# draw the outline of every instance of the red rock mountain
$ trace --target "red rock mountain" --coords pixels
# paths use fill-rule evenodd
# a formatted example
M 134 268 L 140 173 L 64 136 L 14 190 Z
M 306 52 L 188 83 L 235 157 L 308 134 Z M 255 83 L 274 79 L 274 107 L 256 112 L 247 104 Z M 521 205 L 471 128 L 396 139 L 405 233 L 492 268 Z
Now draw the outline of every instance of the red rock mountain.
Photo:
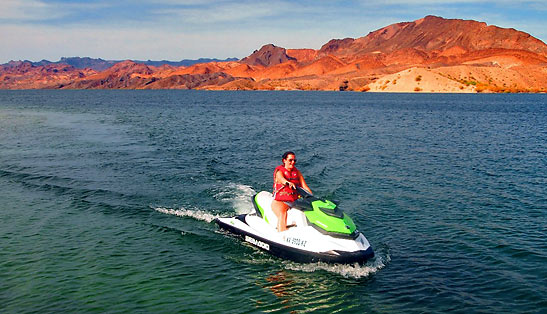
M 77 69 L 72 66 L 64 64 L 55 64 L 43 66 L 34 66 L 29 62 L 11 62 L 5 65 L 0 66 L 0 89 L 40 89 L 72 82 L 96 73 L 93 69 Z
M 428 16 L 422 19 L 412 22 L 399 23 L 391 25 L 370 33 L 366 36 L 356 39 L 333 40 L 323 46 L 319 51 L 330 54 L 349 56 L 361 55 L 377 51 L 388 53 L 399 50 L 414 49 L 424 52 L 431 57 L 436 57 L 440 52 L 452 51 L 459 54 L 489 49 L 500 49 L 525 50 L 547 56 L 547 48 L 544 43 L 528 34 L 512 29 L 506 29 L 493 26 L 489 26 L 485 23 L 469 20 L 445 19 L 433 16 Z
M 242 59 L 241 62 L 252 66 L 255 65 L 265 66 L 266 67 L 279 64 L 286 62 L 290 60 L 296 60 L 296 59 L 287 55 L 285 48 L 277 47 L 272 44 L 268 44 L 263 46 L 260 50 L 256 50 L 249 56 Z
M 396 23 L 372 32 L 361 38 L 332 39 L 319 49 L 287 49 L 268 44 L 239 61 L 213 62 L 186 67 L 163 66 L 159 67 L 148 66 L 129 61 L 122 62 L 104 71 L 82 70 L 63 65 L 37 67 L 27 64 L 8 64 L 0 68 L 0 88 L 114 88 L 135 89 L 158 88 L 239 89 L 268 89 L 334 90 L 420 92 L 547 92 L 547 45 L 541 41 L 524 32 L 487 25 L 482 22 L 427 16 L 412 22 Z

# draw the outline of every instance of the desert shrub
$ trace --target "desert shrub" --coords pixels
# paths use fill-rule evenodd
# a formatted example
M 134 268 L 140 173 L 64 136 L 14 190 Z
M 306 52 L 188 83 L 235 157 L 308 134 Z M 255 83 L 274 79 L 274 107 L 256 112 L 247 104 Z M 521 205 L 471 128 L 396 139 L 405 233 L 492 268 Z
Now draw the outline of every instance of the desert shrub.
M 339 91 L 344 91 L 348 90 L 349 86 L 348 85 L 349 81 L 348 80 L 344 80 L 340 86 L 339 87 Z

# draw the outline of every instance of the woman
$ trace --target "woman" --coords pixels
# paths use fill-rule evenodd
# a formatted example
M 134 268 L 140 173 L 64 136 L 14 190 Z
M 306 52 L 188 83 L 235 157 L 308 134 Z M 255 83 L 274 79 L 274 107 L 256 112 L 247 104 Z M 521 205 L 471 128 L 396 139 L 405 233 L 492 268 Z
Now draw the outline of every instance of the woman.
M 310 189 L 307 185 L 300 171 L 295 167 L 296 159 L 295 154 L 290 151 L 283 154 L 282 159 L 282 164 L 275 168 L 274 173 L 274 199 L 272 202 L 272 209 L 278 219 L 277 231 L 280 232 L 287 230 L 287 211 L 298 197 L 296 190 L 296 186 L 302 187 L 311 193 Z

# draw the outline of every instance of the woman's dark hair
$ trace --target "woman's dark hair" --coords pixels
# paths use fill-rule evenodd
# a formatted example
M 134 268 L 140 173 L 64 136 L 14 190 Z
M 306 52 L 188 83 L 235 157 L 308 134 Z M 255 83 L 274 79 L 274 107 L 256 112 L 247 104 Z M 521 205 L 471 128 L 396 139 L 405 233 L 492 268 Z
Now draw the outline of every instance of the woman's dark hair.
M 288 156 L 292 154 L 292 155 L 296 156 L 294 152 L 290 151 L 285 152 L 282 156 L 282 160 L 288 159 L 287 158 Z

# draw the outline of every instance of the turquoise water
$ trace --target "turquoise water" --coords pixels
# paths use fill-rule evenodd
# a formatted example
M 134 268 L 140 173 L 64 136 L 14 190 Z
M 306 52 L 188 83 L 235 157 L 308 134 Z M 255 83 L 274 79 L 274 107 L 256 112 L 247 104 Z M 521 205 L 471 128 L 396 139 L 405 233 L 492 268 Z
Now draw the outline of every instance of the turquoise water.
M 0 91 L 0 307 L 4 313 L 63 312 L 303 313 L 313 311 L 321 313 L 545 312 L 547 308 L 547 95 L 383 94 L 320 92 L 89 91 Z M 374 248 L 377 256 L 365 265 L 298 264 L 273 258 L 219 231 L 212 219 L 252 211 L 250 197 L 258 191 L 271 189 L 272 172 L 287 149 L 297 152 L 298 166 L 315 194 L 341 201 L 341 206 L 354 220 Z

